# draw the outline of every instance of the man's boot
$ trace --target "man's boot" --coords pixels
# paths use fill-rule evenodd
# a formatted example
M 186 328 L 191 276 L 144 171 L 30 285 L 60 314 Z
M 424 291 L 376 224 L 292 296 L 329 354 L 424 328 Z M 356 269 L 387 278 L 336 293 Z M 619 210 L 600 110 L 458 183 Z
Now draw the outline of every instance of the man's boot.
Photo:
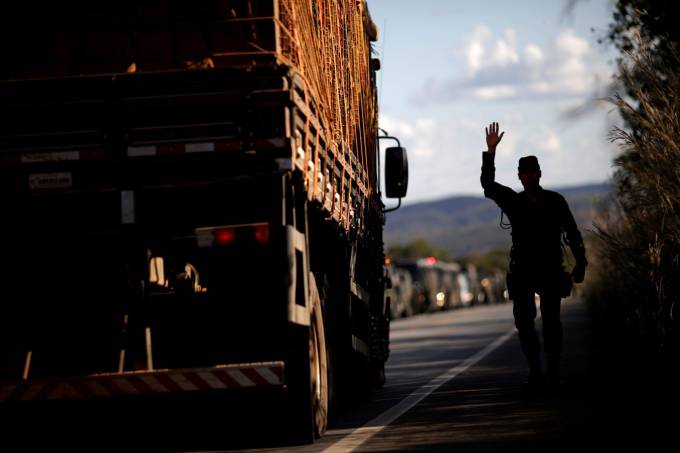
M 545 385 L 545 377 L 542 370 L 540 359 L 538 354 L 528 357 L 528 362 L 530 371 L 525 387 L 529 392 L 534 393 L 542 391 Z

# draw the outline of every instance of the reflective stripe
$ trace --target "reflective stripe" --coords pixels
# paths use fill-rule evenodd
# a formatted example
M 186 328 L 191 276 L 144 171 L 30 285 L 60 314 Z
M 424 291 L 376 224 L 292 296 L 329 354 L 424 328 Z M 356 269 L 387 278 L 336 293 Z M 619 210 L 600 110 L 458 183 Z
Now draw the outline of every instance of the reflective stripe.
M 128 146 L 127 151 L 129 157 L 150 156 L 156 155 L 157 150 L 155 146 Z
M 140 379 L 145 383 L 146 383 L 151 390 L 160 393 L 165 393 L 169 391 L 164 385 L 162 385 L 160 381 L 155 378 L 157 377 L 150 375 L 145 376 L 140 376 Z
M 124 395 L 137 395 L 220 389 L 231 389 L 247 387 L 262 387 L 284 385 L 284 362 L 263 362 L 257 363 L 230 365 L 223 365 L 211 368 L 188 370 L 166 370 L 147 372 L 108 373 L 84 377 L 33 381 L 29 380 L 0 386 L 0 401 L 15 401 L 102 398 L 108 398 Z
M 256 385 L 239 370 L 226 370 L 227 374 L 231 377 L 238 382 L 238 384 L 244 387 L 251 387 Z
M 216 377 L 214 373 L 205 372 L 201 372 L 197 375 L 206 382 L 211 388 L 218 389 L 228 388 L 223 382 Z
M 34 384 L 29 387 L 19 398 L 21 400 L 25 401 L 34 399 L 43 388 L 44 386 L 40 384 Z
M 67 161 L 75 161 L 80 159 L 80 153 L 77 151 L 62 151 L 58 152 L 45 152 L 21 153 L 21 162 L 24 163 L 48 162 Z
M 190 143 L 185 145 L 185 150 L 187 153 L 200 152 L 210 152 L 215 150 L 215 143 Z
M 272 372 L 272 370 L 266 367 L 259 367 L 255 370 L 270 384 L 281 384 L 282 382 L 280 377 Z
M 171 374 L 170 377 L 182 390 L 189 391 L 194 391 L 199 389 L 191 383 L 184 375 L 178 374 Z
M 108 389 L 105 388 L 102 384 L 95 380 L 90 380 L 85 382 L 85 384 L 90 392 L 94 395 L 100 397 L 107 397 L 112 396 Z
M 240 371 L 257 386 L 268 385 L 268 381 L 255 369 L 250 368 L 246 368 Z
M 76 390 L 73 386 L 68 383 L 63 382 L 56 386 L 55 390 L 50 393 L 48 397 L 51 400 L 64 398 L 75 399 L 82 399 L 82 394 Z
M 123 378 L 119 378 L 111 381 L 125 393 L 130 394 L 136 394 L 140 393 L 138 391 L 127 379 Z

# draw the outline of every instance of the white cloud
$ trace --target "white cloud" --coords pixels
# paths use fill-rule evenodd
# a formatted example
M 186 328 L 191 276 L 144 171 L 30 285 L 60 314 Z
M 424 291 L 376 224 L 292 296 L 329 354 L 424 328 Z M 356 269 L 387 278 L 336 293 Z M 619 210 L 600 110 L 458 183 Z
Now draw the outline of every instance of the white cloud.
M 544 128 L 536 134 L 529 137 L 529 143 L 531 147 L 543 152 L 552 153 L 559 151 L 561 147 L 561 143 L 559 137 L 555 131 L 549 128 Z
M 489 86 L 485 86 L 474 89 L 473 93 L 476 98 L 484 100 L 496 99 L 514 97 L 517 93 L 515 87 L 508 85 L 491 85 Z
M 562 31 L 556 40 L 555 48 L 563 54 L 571 55 L 577 58 L 587 55 L 591 51 L 589 44 L 584 40 L 576 35 L 574 31 L 570 29 L 567 29 Z
M 497 149 L 497 153 L 502 156 L 510 157 L 511 156 L 515 156 L 519 148 L 518 149 L 519 142 L 517 134 L 517 128 L 512 133 L 507 131 L 503 138 L 501 143 Z
M 465 51 L 467 66 L 470 74 L 473 75 L 482 66 L 486 43 L 492 35 L 492 33 L 490 29 L 484 25 L 478 25 L 473 32 L 467 43 Z
M 435 154 L 432 148 L 425 146 L 419 146 L 414 149 L 413 152 L 416 157 L 431 157 Z
M 506 66 L 519 63 L 519 57 L 516 50 L 516 32 L 512 29 L 508 29 L 504 32 L 503 36 L 496 41 L 495 47 L 490 60 L 491 66 L 506 67 Z
M 383 112 L 380 119 L 381 126 L 399 138 L 403 146 L 408 149 L 409 163 L 409 193 L 405 201 L 409 202 L 440 197 L 446 194 L 465 192 L 482 196 L 482 191 L 479 181 L 481 162 L 481 153 L 485 148 L 484 130 L 485 124 L 481 114 L 473 113 L 467 116 L 416 117 L 412 119 Z M 505 134 L 502 144 L 498 149 L 499 158 L 503 160 L 503 166 L 516 167 L 515 153 L 523 124 L 525 120 L 519 112 L 498 117 L 504 129 L 508 126 L 512 131 Z M 396 134 L 406 125 L 416 132 L 408 138 Z M 516 181 L 516 175 L 509 180 L 510 184 Z
M 522 52 L 518 51 L 517 34 L 514 29 L 507 29 L 494 39 L 492 31 L 486 25 L 478 25 L 467 39 L 465 50 L 465 76 L 427 82 L 417 97 L 417 103 L 423 104 L 449 101 L 463 97 L 485 101 L 506 99 L 569 98 L 584 98 L 591 95 L 610 80 L 612 71 L 601 63 L 588 42 L 571 29 L 562 29 L 551 45 L 544 48 L 534 43 L 526 44 Z
M 512 29 L 506 29 L 501 37 L 499 37 L 493 44 L 489 43 L 493 35 L 491 29 L 484 25 L 478 25 L 473 31 L 466 44 L 465 51 L 467 71 L 470 76 L 474 76 L 479 71 L 490 66 L 505 67 L 519 62 L 519 56 L 516 50 L 516 32 Z M 488 48 L 491 44 L 494 48 Z
M 505 109 L 494 118 L 487 119 L 488 112 L 480 110 L 471 111 L 468 115 L 444 115 L 425 118 L 409 117 L 390 112 L 381 114 L 381 125 L 399 138 L 409 154 L 409 191 L 405 202 L 409 203 L 463 193 L 483 196 L 479 180 L 481 161 L 481 152 L 485 149 L 484 128 L 489 120 L 497 120 L 505 134 L 497 150 L 496 165 L 496 177 L 499 182 L 516 190 L 521 190 L 521 185 L 517 177 L 517 161 L 519 157 L 532 154 L 538 156 L 544 175 L 542 182 L 547 188 L 604 180 L 609 173 L 611 153 L 607 141 L 604 121 L 592 121 L 585 125 L 585 130 L 559 129 L 559 122 L 537 126 L 539 119 L 546 116 L 541 114 L 529 115 L 525 112 L 516 112 L 511 109 Z M 408 125 L 415 133 L 409 137 L 399 136 L 397 128 L 387 129 L 386 120 L 389 125 Z
M 544 59 L 543 52 L 539 46 L 532 44 L 530 44 L 525 47 L 524 56 L 525 60 L 530 67 L 539 67 L 543 63 Z
M 416 129 L 420 131 L 430 132 L 435 128 L 436 124 L 434 120 L 430 118 L 421 118 L 416 120 L 415 125 Z
M 419 118 L 412 122 L 392 117 L 388 114 L 382 114 L 380 118 L 380 127 L 387 131 L 391 135 L 397 137 L 403 144 L 409 148 L 410 153 L 420 158 L 429 158 L 434 155 L 433 146 L 433 138 L 436 131 L 436 124 L 434 120 L 430 118 Z
M 414 128 L 412 125 L 405 121 L 391 117 L 391 116 L 383 114 L 380 118 L 380 127 L 387 131 L 390 135 L 395 136 L 407 138 L 413 136 L 415 132 Z
M 384 129 L 392 135 L 410 137 L 420 136 L 424 132 L 429 133 L 437 126 L 433 119 L 425 117 L 416 119 L 415 121 L 408 121 L 393 117 L 392 115 L 383 113 L 380 117 L 380 127 Z

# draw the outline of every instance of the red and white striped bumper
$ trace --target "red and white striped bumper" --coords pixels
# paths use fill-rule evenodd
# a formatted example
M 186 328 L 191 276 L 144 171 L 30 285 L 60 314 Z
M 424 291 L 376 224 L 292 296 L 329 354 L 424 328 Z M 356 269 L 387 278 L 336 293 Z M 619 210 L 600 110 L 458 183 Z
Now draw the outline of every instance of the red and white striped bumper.
M 284 386 L 284 362 L 264 362 L 258 363 L 216 366 L 211 368 L 179 370 L 156 370 L 152 371 L 115 373 L 69 378 L 39 379 L 8 383 L 0 383 L 0 401 L 22 401 L 109 398 L 126 395 L 145 395 L 228 389 Z

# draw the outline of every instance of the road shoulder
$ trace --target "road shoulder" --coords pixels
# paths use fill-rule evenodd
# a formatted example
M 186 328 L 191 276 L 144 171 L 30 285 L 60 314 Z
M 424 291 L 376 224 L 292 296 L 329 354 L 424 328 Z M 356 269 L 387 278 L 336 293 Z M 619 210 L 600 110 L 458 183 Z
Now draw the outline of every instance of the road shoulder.
M 593 326 L 584 304 L 578 301 L 568 301 L 563 304 L 562 317 L 564 327 L 563 382 L 558 392 L 538 395 L 526 395 L 522 385 L 526 377 L 526 365 L 515 335 L 486 358 L 440 388 L 361 447 L 360 451 L 519 451 L 567 451 L 597 445 L 608 447 L 634 444 L 657 445 L 663 434 L 657 415 L 651 420 L 643 420 L 648 411 L 658 414 L 659 395 L 655 395 L 656 401 L 648 400 L 643 390 L 631 386 L 631 375 L 623 374 L 627 364 L 607 358 L 607 346 L 594 341 Z

